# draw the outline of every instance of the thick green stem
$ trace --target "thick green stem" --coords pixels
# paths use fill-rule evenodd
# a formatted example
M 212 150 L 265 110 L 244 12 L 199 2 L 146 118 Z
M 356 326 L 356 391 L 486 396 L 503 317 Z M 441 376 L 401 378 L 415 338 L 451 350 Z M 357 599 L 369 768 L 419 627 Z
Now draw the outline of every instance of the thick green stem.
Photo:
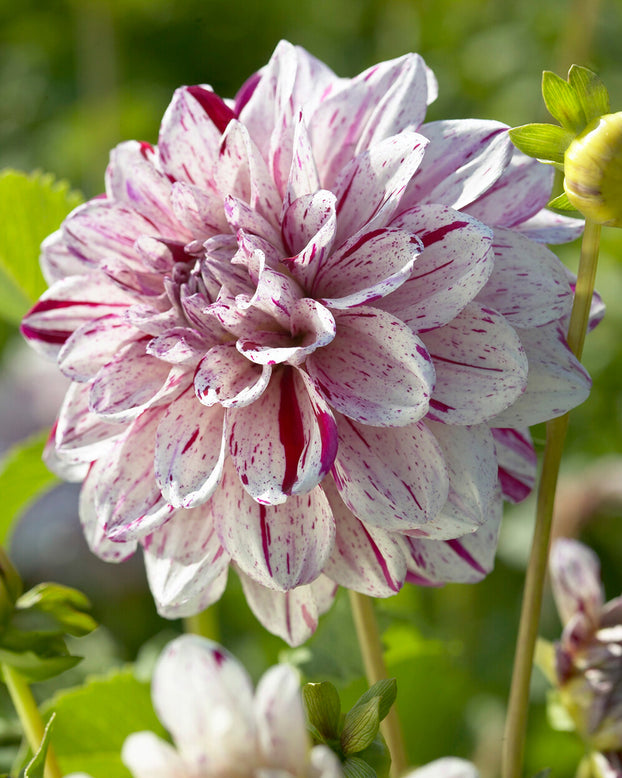
M 6 664 L 2 664 L 2 673 L 13 704 L 18 715 L 28 742 L 33 752 L 38 750 L 42 741 L 45 728 L 37 706 L 30 689 L 22 675 L 12 667 Z M 46 778 L 63 778 L 56 760 L 52 749 L 49 745 L 46 757 L 44 774 Z
M 218 610 L 215 604 L 203 611 L 184 619 L 184 631 L 188 633 L 196 634 L 219 643 L 220 637 L 220 632 L 218 618 Z
M 568 424 L 568 414 L 548 422 L 546 429 L 546 444 L 538 493 L 535 528 L 526 576 L 503 745 L 502 762 L 502 778 L 518 778 L 522 776 L 531 673 L 540 617 L 544 582 L 546 574 L 556 486 Z M 600 226 L 588 221 L 586 223 L 575 295 L 568 332 L 568 344 L 579 359 L 582 354 L 592 298 L 599 250 Z
M 351 607 L 362 657 L 368 682 L 370 686 L 378 681 L 388 677 L 383 655 L 381 640 L 374 611 L 373 600 L 366 596 L 349 590 Z M 408 764 L 402 731 L 395 705 L 393 705 L 389 713 L 381 724 L 381 730 L 391 754 L 391 772 L 392 778 L 396 778 L 406 771 Z

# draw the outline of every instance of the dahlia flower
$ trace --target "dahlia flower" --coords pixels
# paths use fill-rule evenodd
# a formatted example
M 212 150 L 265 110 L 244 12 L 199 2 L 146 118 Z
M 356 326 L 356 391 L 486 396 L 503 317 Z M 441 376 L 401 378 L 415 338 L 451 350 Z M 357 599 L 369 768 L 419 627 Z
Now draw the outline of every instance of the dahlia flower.
M 294 669 L 286 665 L 278 665 L 265 672 L 254 693 L 251 681 L 243 666 L 223 648 L 209 640 L 191 635 L 183 635 L 166 647 L 155 668 L 152 685 L 152 698 L 157 715 L 172 736 L 175 747 L 150 732 L 134 733 L 127 738 L 122 749 L 122 759 L 135 778 L 205 778 L 219 776 L 278 778 L 293 776 L 313 778 L 340 778 L 342 772 L 339 760 L 328 747 L 322 745 L 311 747 L 307 733 L 298 677 Z
M 520 500 L 532 489 L 536 461 L 527 426 L 561 414 L 586 399 L 590 379 L 568 349 L 564 336 L 573 280 L 544 244 L 576 238 L 582 223 L 544 210 L 552 185 L 552 170 L 513 149 L 505 126 L 495 121 L 459 120 L 424 123 L 426 105 L 436 97 L 435 79 L 419 55 L 409 54 L 345 80 L 300 48 L 282 42 L 267 65 L 246 82 L 233 100 L 223 100 L 207 85 L 179 88 L 163 118 L 157 146 L 129 141 L 112 150 L 104 194 L 76 209 L 43 245 L 42 266 L 51 286 L 26 317 L 21 330 L 32 345 L 55 360 L 71 382 L 47 451 L 47 461 L 62 477 L 83 481 L 80 510 L 87 541 L 98 556 L 116 562 L 142 547 L 151 588 L 161 613 L 172 618 L 197 612 L 221 596 L 230 564 L 240 575 L 249 605 L 265 626 L 294 645 L 307 638 L 340 585 L 377 597 L 391 596 L 407 581 L 428 585 L 480 580 L 492 567 L 503 499 Z
M 583 739 L 593 748 L 603 752 L 610 752 L 612 765 L 619 758 L 622 748 L 622 595 L 605 604 L 598 558 L 592 550 L 576 540 L 560 538 L 553 544 L 550 561 L 551 582 L 556 603 L 564 627 L 561 640 L 554 645 L 552 666 L 543 668 L 559 690 L 559 700 L 566 709 Z

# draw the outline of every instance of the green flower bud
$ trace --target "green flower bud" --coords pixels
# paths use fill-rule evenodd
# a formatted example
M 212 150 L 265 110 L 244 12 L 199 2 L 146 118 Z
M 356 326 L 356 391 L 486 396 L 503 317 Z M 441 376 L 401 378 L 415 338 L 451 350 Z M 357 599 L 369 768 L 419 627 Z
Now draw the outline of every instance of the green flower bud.
M 571 203 L 588 218 L 599 224 L 622 227 L 622 112 L 600 116 L 571 142 L 565 153 L 564 166 L 565 177 L 564 188 Z

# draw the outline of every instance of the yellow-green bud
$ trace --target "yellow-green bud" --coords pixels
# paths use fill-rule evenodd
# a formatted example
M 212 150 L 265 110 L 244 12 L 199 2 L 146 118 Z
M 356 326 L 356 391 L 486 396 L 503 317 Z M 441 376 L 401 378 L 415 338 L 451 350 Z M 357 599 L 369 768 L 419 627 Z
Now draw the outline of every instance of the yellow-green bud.
M 614 114 L 603 115 L 593 122 L 571 142 L 565 153 L 564 166 L 565 179 L 564 188 L 571 203 L 588 218 L 599 224 L 622 227 L 622 111 Z

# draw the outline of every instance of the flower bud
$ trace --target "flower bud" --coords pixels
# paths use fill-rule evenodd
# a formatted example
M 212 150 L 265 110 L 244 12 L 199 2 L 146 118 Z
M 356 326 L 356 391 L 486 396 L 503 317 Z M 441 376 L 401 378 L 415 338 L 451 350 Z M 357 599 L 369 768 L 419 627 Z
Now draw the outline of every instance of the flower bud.
M 622 112 L 599 117 L 571 142 L 565 153 L 564 166 L 565 177 L 564 188 L 571 203 L 588 218 L 599 224 L 622 227 Z

